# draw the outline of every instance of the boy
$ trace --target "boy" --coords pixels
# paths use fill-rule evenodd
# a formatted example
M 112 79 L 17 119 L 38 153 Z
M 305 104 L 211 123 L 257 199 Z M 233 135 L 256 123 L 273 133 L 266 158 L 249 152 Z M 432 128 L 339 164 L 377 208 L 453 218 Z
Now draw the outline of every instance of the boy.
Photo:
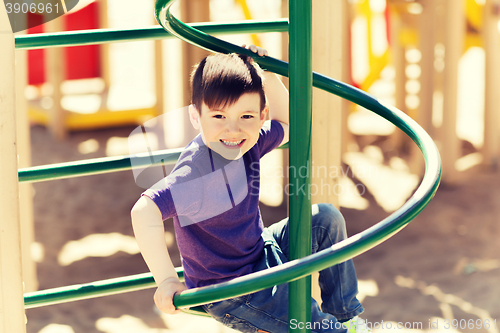
M 158 308 L 165 313 L 173 314 L 178 312 L 173 305 L 173 295 L 189 288 L 200 287 L 226 281 L 285 262 L 288 255 L 288 225 L 286 219 L 264 230 L 258 206 L 259 188 L 259 160 L 265 154 L 288 141 L 288 93 L 275 74 L 263 72 L 250 57 L 235 54 L 227 55 L 216 54 L 205 58 L 197 67 L 192 76 L 192 105 L 189 110 L 191 123 L 201 132 L 184 150 L 171 174 L 143 193 L 131 211 L 134 232 L 142 254 L 158 286 L 154 299 Z M 284 284 L 246 296 L 205 305 L 205 310 L 217 320 L 232 328 L 245 332 L 288 332 L 289 325 L 311 326 L 315 332 L 350 332 L 362 331 L 357 315 L 364 310 L 356 298 L 357 282 L 353 264 L 350 260 L 320 272 L 319 284 L 322 290 L 323 310 L 312 300 L 312 323 L 298 323 L 288 319 L 288 286 Z M 313 252 L 322 250 L 346 238 L 345 223 L 339 212 L 332 205 L 313 205 Z M 177 241 L 182 259 L 186 286 L 179 281 L 165 244 L 163 220 L 173 217 Z M 262 56 L 267 56 L 267 51 L 252 45 L 248 48 Z M 266 121 L 268 112 L 270 120 Z

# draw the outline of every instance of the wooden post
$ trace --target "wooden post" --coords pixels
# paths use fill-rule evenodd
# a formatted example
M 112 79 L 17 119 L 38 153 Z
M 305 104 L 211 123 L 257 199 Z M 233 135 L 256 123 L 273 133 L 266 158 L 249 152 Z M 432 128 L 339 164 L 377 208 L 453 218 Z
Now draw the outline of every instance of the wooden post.
M 344 28 L 345 40 L 341 51 L 342 53 L 342 62 L 341 66 L 342 70 L 341 79 L 344 82 L 351 84 L 351 70 L 352 66 L 350 44 L 349 38 L 354 15 L 353 10 L 353 5 L 348 2 L 343 4 L 343 12 L 342 16 L 344 21 L 343 24 Z M 348 151 L 349 143 L 354 142 L 354 135 L 350 132 L 348 124 L 348 118 L 353 104 L 349 101 L 341 98 L 341 128 L 340 151 L 340 158 L 342 161 L 342 155 Z
M 106 43 L 99 46 L 100 54 L 101 76 L 104 82 L 104 92 L 107 97 L 111 83 L 110 64 L 110 43 Z M 99 20 L 99 28 L 109 28 L 108 7 L 108 0 L 98 0 Z M 103 105 L 105 109 L 107 105 Z
M 422 74 L 420 80 L 421 84 L 420 95 L 419 93 L 420 104 L 417 122 L 432 136 L 433 132 L 432 115 L 433 102 L 434 84 L 434 64 L 435 34 L 436 26 L 435 22 L 436 4 L 435 0 L 423 0 L 423 11 L 420 16 L 419 25 L 419 46 L 422 56 L 420 64 Z
M 492 168 L 497 169 L 499 160 L 500 148 L 499 124 L 500 118 L 499 114 L 500 110 L 500 96 L 498 89 L 500 86 L 500 37 L 497 24 L 499 19 L 500 2 L 496 0 L 487 0 L 484 7 L 483 24 L 483 37 L 485 53 L 485 103 L 484 136 L 484 145 L 482 150 L 484 163 Z
M 289 60 L 289 47 L 288 49 L 289 36 L 288 31 L 281 33 L 281 48 L 282 60 L 288 62 Z M 288 10 L 289 6 L 288 0 L 281 0 L 281 18 L 288 18 L 289 14 Z M 282 162 L 283 170 L 288 170 L 289 162 L 289 155 L 288 150 L 282 150 L 283 164 Z M 284 189 L 289 182 L 288 172 L 285 172 L 282 183 Z M 289 87 L 289 77 L 280 77 L 283 83 L 288 90 Z M 283 190 L 283 203 L 289 207 L 288 195 Z
M 404 26 L 401 16 L 402 14 L 395 8 L 390 8 L 391 12 L 390 31 L 392 43 L 391 46 L 392 61 L 395 68 L 395 106 L 400 110 L 408 114 L 405 101 L 406 97 L 406 91 L 405 87 L 406 83 L 406 77 L 405 70 L 406 66 L 405 51 L 401 38 L 401 31 Z M 402 148 L 406 135 L 401 130 L 396 129 L 394 133 L 390 135 L 390 140 L 392 141 L 392 145 L 398 150 Z
M 434 129 L 432 121 L 434 85 L 435 72 L 434 67 L 434 52 L 436 40 L 435 34 L 436 26 L 436 0 L 422 0 L 423 11 L 419 17 L 418 25 L 419 37 L 418 41 L 420 50 L 422 57 L 420 62 L 421 72 L 420 83 L 421 87 L 418 95 L 420 103 L 416 120 L 431 137 L 434 137 Z M 415 144 L 411 144 L 411 149 L 410 168 L 412 172 L 418 174 L 419 176 L 423 175 L 425 164 L 419 149 Z
M 200 62 L 203 58 L 209 54 L 207 51 L 183 42 L 182 45 L 182 62 L 183 69 L 182 73 L 183 91 L 183 105 L 190 105 L 190 81 L 189 79 L 194 65 Z M 189 1 L 180 1 L 181 11 L 181 18 L 184 23 L 206 22 L 210 21 L 210 13 L 209 0 L 193 0 Z M 198 132 L 192 127 L 185 113 L 184 124 L 184 128 L 185 138 L 193 138 Z
M 191 45 L 187 43 L 183 43 L 182 53 L 183 51 L 183 65 L 184 71 L 183 75 L 184 85 L 184 105 L 190 104 L 190 86 L 189 77 L 192 71 L 193 66 L 201 61 L 206 56 L 209 54 L 207 51 Z M 190 1 L 183 1 L 180 3 L 181 7 L 181 11 L 182 21 L 187 23 L 204 22 L 210 21 L 210 15 L 209 0 L 192 0 Z
M 31 166 L 31 154 L 30 127 L 28 115 L 28 104 L 24 94 L 27 84 L 27 51 L 18 49 L 15 53 L 16 60 L 15 71 L 16 90 L 17 142 L 19 161 L 19 168 L 26 168 Z M 20 211 L 22 258 L 22 262 L 23 280 L 25 284 L 25 292 L 37 291 L 38 287 L 36 264 L 32 259 L 31 254 L 31 247 L 34 241 L 34 226 L 33 203 L 33 196 L 34 192 L 33 185 L 29 183 L 21 183 L 19 186 L 21 211 Z
M 52 95 L 53 105 L 50 110 L 49 115 L 48 127 L 52 135 L 57 139 L 62 139 L 66 136 L 65 113 L 61 104 L 62 94 L 61 89 L 61 85 L 65 77 L 65 60 L 64 49 L 60 47 L 46 48 L 45 70 L 46 74 L 47 82 L 51 84 L 53 90 Z M 63 31 L 63 18 L 61 16 L 46 23 L 48 33 L 49 32 L 59 32 Z
M 312 147 L 314 164 L 311 168 L 313 189 L 313 203 L 328 202 L 338 207 L 338 190 L 339 178 L 328 177 L 333 169 L 337 170 L 340 175 L 340 154 L 342 99 L 326 92 L 314 88 L 313 95 L 313 116 Z M 313 50 L 313 70 L 329 77 L 335 78 L 341 81 L 345 81 L 343 66 L 345 62 L 344 51 L 347 45 L 346 20 L 343 14 L 347 3 L 343 0 L 336 1 L 324 0 L 314 0 L 313 5 L 313 35 L 312 40 Z M 316 186 L 318 191 L 314 194 Z
M 282 40 L 282 46 L 281 50 L 282 52 L 282 60 L 288 62 L 288 54 L 289 52 L 288 47 L 288 43 L 289 39 L 288 36 L 288 32 L 283 32 L 282 34 L 281 32 Z M 281 3 L 281 17 L 285 18 L 289 18 L 288 7 L 288 0 L 282 0 Z M 282 81 L 288 89 L 288 87 L 289 79 L 286 77 L 282 77 Z
M 20 237 L 19 196 L 17 176 L 18 171 L 16 137 L 15 112 L 15 73 L 14 36 L 5 10 L 1 7 L 0 12 L 0 151 L 0 239 L 0 333 L 26 332 L 24 310 L 24 305 L 22 279 L 22 267 Z
M 458 174 L 455 168 L 455 162 L 459 158 L 460 150 L 459 141 L 456 130 L 457 118 L 458 67 L 460 59 L 463 53 L 463 45 L 465 30 L 464 10 L 462 1 L 452 0 L 445 0 L 446 13 L 445 20 L 445 60 L 443 98 L 443 120 L 442 131 L 443 129 L 441 152 L 443 167 L 443 182 L 452 183 L 456 181 Z
M 312 177 L 312 185 L 311 189 L 312 203 L 332 203 L 339 209 L 339 196 L 341 189 L 339 184 L 341 172 L 341 150 L 342 112 L 346 105 L 341 98 L 314 88 L 313 95 L 312 163 L 309 167 Z M 326 76 L 335 78 L 341 81 L 346 81 L 345 60 L 345 53 L 348 43 L 347 37 L 348 21 L 345 14 L 348 3 L 344 0 L 335 1 L 327 0 L 314 0 L 313 5 L 313 33 L 312 37 L 313 57 L 313 70 Z M 313 297 L 320 301 L 320 291 L 317 283 L 313 283 Z M 313 274 L 313 282 L 317 281 Z M 336 177 L 329 177 L 334 173 Z
M 163 40 L 156 40 L 154 46 L 155 72 L 155 84 L 156 106 L 157 116 L 163 115 L 164 111 L 164 92 L 163 69 Z

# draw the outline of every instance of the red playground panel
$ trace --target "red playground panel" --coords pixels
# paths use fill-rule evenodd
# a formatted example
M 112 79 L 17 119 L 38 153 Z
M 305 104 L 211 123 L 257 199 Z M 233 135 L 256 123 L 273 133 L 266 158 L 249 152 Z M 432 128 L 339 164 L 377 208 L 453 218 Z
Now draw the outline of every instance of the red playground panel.
M 70 80 L 75 79 L 101 77 L 100 60 L 100 56 L 99 45 L 88 45 L 86 46 L 69 47 L 65 48 L 66 64 L 66 79 Z M 97 29 L 100 28 L 99 23 L 98 2 L 93 2 L 77 12 L 63 16 L 65 23 L 65 31 Z
M 65 69 L 66 73 L 65 78 L 69 80 L 78 79 L 100 77 L 101 75 L 99 45 L 85 45 L 87 46 L 65 47 Z M 99 29 L 99 23 L 98 2 L 94 2 L 74 13 L 65 15 L 59 19 L 64 19 L 64 31 L 95 29 Z M 38 85 L 44 83 L 46 79 L 44 71 L 44 50 L 28 50 L 28 84 L 33 85 Z M 44 25 L 39 25 L 28 30 L 28 33 L 41 33 L 45 31 Z M 40 15 L 30 14 L 27 20 L 42 20 Z
M 44 83 L 45 81 L 44 63 L 45 59 L 45 49 L 37 49 L 35 50 L 29 50 L 27 55 L 28 59 L 28 84 L 33 85 L 38 85 Z M 33 22 L 34 25 L 39 22 L 41 23 L 43 18 L 41 14 L 33 14 L 28 11 L 27 18 L 30 23 Z M 44 25 L 40 24 L 28 29 L 28 34 L 44 33 Z

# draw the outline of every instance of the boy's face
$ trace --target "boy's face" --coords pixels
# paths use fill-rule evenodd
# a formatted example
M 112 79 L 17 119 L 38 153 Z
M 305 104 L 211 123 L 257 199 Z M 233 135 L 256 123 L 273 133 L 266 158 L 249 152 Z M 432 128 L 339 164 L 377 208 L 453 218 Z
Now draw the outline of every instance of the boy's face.
M 264 124 L 267 113 L 267 107 L 260 112 L 260 97 L 258 93 L 245 93 L 233 104 L 222 109 L 209 109 L 205 103 L 202 103 L 201 117 L 194 108 L 190 108 L 190 116 L 192 124 L 196 129 L 200 129 L 203 141 L 210 148 L 226 159 L 233 160 L 240 158 L 242 156 L 255 145 L 259 137 L 259 131 Z

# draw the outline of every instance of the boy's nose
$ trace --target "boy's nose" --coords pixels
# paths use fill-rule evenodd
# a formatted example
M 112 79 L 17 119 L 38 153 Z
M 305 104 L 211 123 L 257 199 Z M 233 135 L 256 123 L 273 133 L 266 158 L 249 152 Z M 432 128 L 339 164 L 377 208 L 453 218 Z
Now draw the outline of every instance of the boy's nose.
M 227 126 L 226 131 L 229 133 L 235 133 L 240 132 L 240 129 L 237 123 L 235 122 L 229 122 Z

